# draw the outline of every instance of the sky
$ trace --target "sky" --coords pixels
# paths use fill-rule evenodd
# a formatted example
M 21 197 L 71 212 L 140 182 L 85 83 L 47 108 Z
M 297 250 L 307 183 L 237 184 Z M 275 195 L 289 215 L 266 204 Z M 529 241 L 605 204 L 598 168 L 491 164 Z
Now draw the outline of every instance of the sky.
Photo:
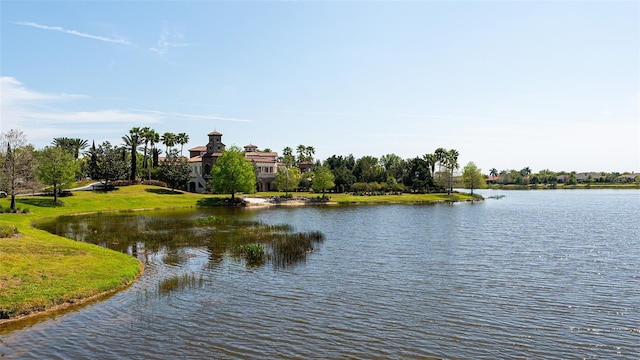
M 226 146 L 251 144 L 281 152 L 284 147 L 314 146 L 316 159 L 323 160 L 333 155 L 380 156 L 393 153 L 407 159 L 433 152 L 436 148 L 457 149 L 461 167 L 472 161 L 487 174 L 491 168 L 572 171 L 640 172 L 640 1 L 362 1 L 220 2 L 208 1 L 50 2 L 0 1 L 0 130 L 20 129 L 37 149 L 50 145 L 55 137 L 71 137 L 120 145 L 131 128 L 147 126 L 159 132 L 187 133 L 191 139 L 184 149 L 206 144 L 208 132 L 219 131 Z

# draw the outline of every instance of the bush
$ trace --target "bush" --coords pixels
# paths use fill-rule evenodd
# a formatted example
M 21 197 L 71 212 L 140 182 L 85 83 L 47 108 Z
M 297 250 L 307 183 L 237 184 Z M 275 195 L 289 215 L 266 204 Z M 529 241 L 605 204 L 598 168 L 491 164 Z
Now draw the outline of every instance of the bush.
M 18 234 L 18 232 L 17 228 L 13 225 L 0 225 L 0 238 L 9 238 L 14 236 Z
M 161 187 L 168 187 L 166 183 L 162 181 L 156 180 L 146 180 L 142 181 L 143 186 L 144 185 L 156 186 Z

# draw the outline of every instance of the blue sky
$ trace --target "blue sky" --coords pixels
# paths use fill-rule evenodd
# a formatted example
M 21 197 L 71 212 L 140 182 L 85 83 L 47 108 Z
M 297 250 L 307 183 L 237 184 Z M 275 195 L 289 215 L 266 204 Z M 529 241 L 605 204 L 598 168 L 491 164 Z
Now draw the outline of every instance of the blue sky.
M 40 2 L 3 0 L 0 4 L 1 131 L 20 128 L 37 148 L 49 145 L 54 137 L 65 136 L 122 144 L 121 138 L 133 127 L 149 126 L 159 132 L 186 132 L 191 139 L 184 149 L 207 143 L 206 133 L 220 131 L 226 145 L 254 144 L 281 152 L 285 146 L 310 145 L 316 148 L 316 158 L 324 159 L 332 155 L 378 156 L 394 152 L 405 159 L 433 152 L 438 147 L 458 149 L 462 166 L 472 160 L 486 173 L 490 168 L 511 169 L 597 171 L 640 171 L 640 2 L 606 1 L 362 2 Z

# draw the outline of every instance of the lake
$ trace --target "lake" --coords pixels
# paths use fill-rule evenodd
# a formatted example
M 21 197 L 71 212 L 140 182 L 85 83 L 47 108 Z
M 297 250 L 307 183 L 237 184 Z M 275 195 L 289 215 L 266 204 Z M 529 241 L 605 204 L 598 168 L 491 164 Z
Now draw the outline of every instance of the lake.
M 500 199 L 488 199 L 482 202 L 426 205 L 374 205 L 279 207 L 260 209 L 193 209 L 191 216 L 225 216 L 270 224 L 290 224 L 298 232 L 319 230 L 326 236 L 304 260 L 284 266 L 253 266 L 204 245 L 136 246 L 137 256 L 147 265 L 144 275 L 131 287 L 104 300 L 25 325 L 0 336 L 0 354 L 9 359 L 40 358 L 334 358 L 378 359 L 383 358 L 446 359 L 495 358 L 599 358 L 640 359 L 640 190 L 576 190 L 482 191 L 485 196 L 506 195 Z M 186 274 L 198 280 L 167 294 L 157 291 L 161 280 Z M 132 252 L 132 247 L 119 244 L 121 251 Z

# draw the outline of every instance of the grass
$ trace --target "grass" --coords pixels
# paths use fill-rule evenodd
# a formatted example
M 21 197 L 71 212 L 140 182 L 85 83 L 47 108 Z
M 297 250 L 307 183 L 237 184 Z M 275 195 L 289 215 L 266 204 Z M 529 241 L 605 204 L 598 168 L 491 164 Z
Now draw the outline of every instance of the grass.
M 477 200 L 481 198 L 463 193 L 452 193 L 450 196 L 445 193 L 427 194 L 408 194 L 404 193 L 399 195 L 375 195 L 377 196 L 359 195 L 361 196 L 339 193 L 328 193 L 329 201 L 334 203 L 343 204 L 395 204 L 399 203 L 412 204 L 428 203 Z M 292 197 L 305 197 L 310 199 L 318 197 L 322 195 L 316 193 L 302 192 L 294 192 Z M 266 198 L 284 195 L 280 192 L 261 192 L 253 195 L 253 196 Z
M 141 264 L 133 257 L 97 246 L 67 239 L 33 227 L 32 223 L 45 219 L 50 219 L 63 215 L 127 210 L 160 209 L 220 204 L 229 195 L 207 195 L 177 192 L 173 193 L 152 186 L 137 185 L 124 187 L 108 192 L 77 192 L 72 196 L 61 198 L 61 204 L 53 204 L 53 199 L 39 196 L 22 196 L 17 198 L 18 207 L 29 207 L 30 214 L 0 213 L 0 228 L 9 229 L 20 236 L 0 238 L 0 321 L 54 308 L 59 305 L 76 303 L 84 299 L 125 286 L 133 281 L 141 272 Z M 445 194 L 411 194 L 380 196 L 354 196 L 343 194 L 329 194 L 331 201 L 344 204 L 363 203 L 417 203 L 464 200 L 472 199 L 470 195 L 456 194 L 449 196 Z M 9 208 L 9 198 L 0 199 L 0 208 Z M 278 196 L 282 193 L 259 193 L 254 196 Z M 313 193 L 296 193 L 295 196 L 319 197 Z

